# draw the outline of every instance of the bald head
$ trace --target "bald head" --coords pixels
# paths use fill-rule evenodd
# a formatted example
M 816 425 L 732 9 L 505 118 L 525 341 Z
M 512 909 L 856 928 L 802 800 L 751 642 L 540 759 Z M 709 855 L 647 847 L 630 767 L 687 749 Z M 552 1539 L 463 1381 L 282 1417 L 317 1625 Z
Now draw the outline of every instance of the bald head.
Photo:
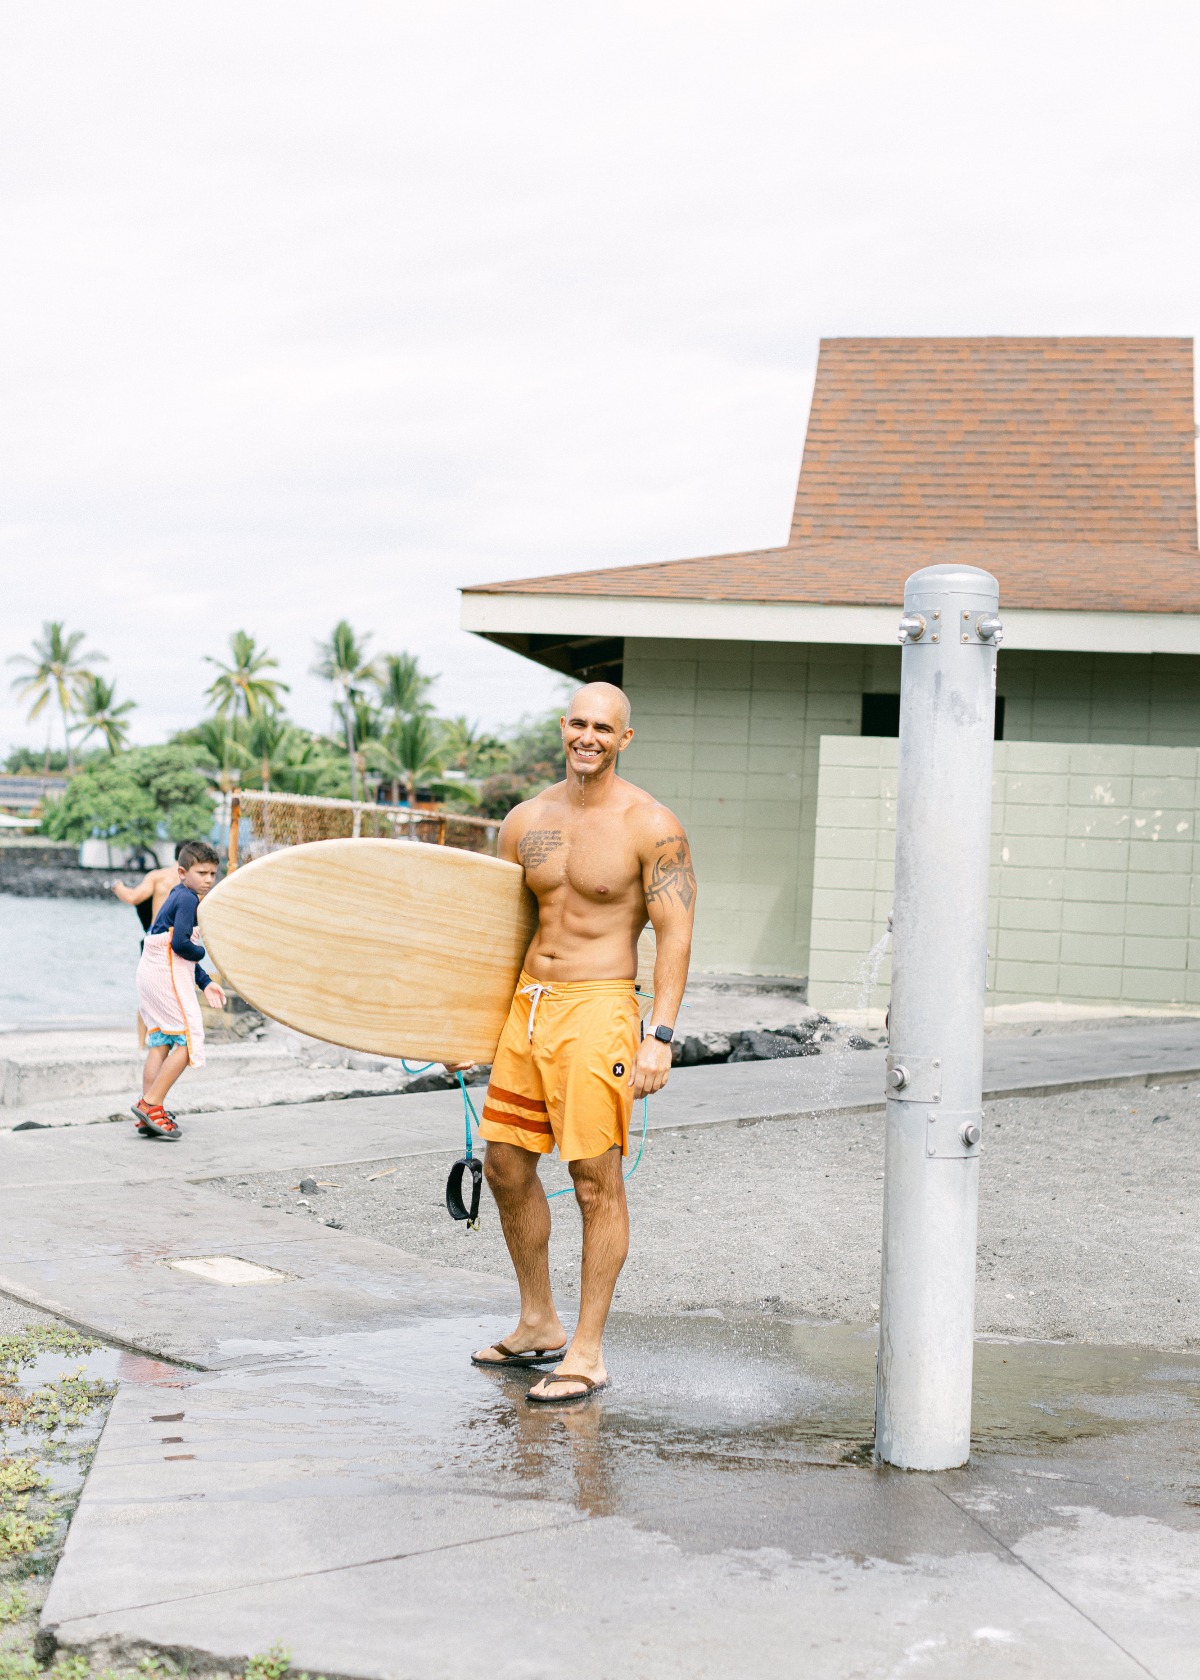
M 572 694 L 561 722 L 563 746 L 569 779 L 578 778 L 580 786 L 615 773 L 619 755 L 634 737 L 630 722 L 631 707 L 628 698 L 620 688 L 608 682 L 595 682 L 584 685 Z
M 613 684 L 601 680 L 583 685 L 572 694 L 568 703 L 567 716 L 584 716 L 602 710 L 608 713 L 621 732 L 628 728 L 631 720 L 631 704 L 624 690 Z

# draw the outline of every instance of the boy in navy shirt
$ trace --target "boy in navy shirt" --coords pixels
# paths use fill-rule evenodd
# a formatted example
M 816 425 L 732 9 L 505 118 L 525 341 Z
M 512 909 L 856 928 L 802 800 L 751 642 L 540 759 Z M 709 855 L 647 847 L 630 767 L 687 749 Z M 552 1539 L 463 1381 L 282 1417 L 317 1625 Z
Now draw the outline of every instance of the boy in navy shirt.
M 192 841 L 182 846 L 177 857 L 179 880 L 159 910 L 146 937 L 137 972 L 139 1009 L 147 1030 L 148 1053 L 143 1078 L 143 1095 L 132 1107 L 140 1135 L 177 1140 L 181 1130 L 163 1105 L 168 1093 L 186 1067 L 204 1065 L 204 1032 L 197 996 L 198 987 L 212 1008 L 223 1009 L 226 995 L 200 965 L 206 951 L 192 939 L 200 900 L 215 883 L 219 862 L 217 851 L 205 841 Z

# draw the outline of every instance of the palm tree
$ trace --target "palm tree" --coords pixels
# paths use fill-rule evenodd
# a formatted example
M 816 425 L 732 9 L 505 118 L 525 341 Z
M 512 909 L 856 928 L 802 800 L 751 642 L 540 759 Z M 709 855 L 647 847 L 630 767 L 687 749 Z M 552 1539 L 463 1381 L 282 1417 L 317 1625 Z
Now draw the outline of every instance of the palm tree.
M 25 673 L 13 680 L 12 687 L 19 691 L 20 699 L 32 701 L 28 716 L 31 722 L 42 713 L 53 698 L 57 698 L 63 723 L 68 772 L 74 770 L 74 760 L 69 717 L 76 710 L 78 690 L 81 684 L 93 675 L 87 662 L 104 662 L 105 655 L 80 649 L 85 637 L 85 632 L 66 633 L 63 621 L 43 621 L 42 637 L 33 639 L 33 655 L 12 655 L 8 662 L 26 666 Z
M 228 794 L 238 785 L 240 769 L 250 761 L 246 747 L 240 739 L 237 726 L 218 716 L 206 719 L 189 731 L 186 738 L 201 748 L 213 767 L 205 771 L 223 794 Z
M 388 731 L 382 740 L 367 742 L 366 757 L 370 763 L 392 781 L 394 794 L 398 794 L 399 782 L 404 781 L 409 801 L 414 799 L 418 786 L 425 786 L 443 797 L 457 798 L 467 803 L 475 803 L 477 798 L 473 790 L 461 783 L 443 778 L 444 760 L 434 727 L 425 715 L 417 715 L 403 720 Z
M 264 672 L 278 668 L 278 661 L 264 649 L 259 650 L 255 638 L 241 629 L 230 637 L 231 662 L 227 664 L 212 656 L 205 656 L 206 662 L 213 664 L 219 673 L 204 695 L 214 702 L 218 718 L 241 715 L 248 720 L 265 711 L 279 710 L 282 695 L 289 691 L 287 684 L 278 679 L 265 676 Z
M 332 684 L 335 696 L 335 710 L 343 726 L 351 779 L 351 798 L 358 799 L 358 766 L 356 761 L 353 704 L 361 695 L 363 685 L 374 678 L 374 667 L 367 657 L 365 648 L 370 636 L 359 639 L 347 620 L 341 620 L 334 628 L 328 641 L 317 643 L 318 662 L 312 668 L 314 673 Z
M 270 790 L 272 769 L 276 761 L 283 762 L 293 727 L 276 714 L 260 710 L 250 721 L 246 736 L 246 750 L 251 761 L 258 761 L 262 788 L 265 793 Z
M 352 721 L 355 746 L 354 756 L 363 797 L 367 796 L 366 770 L 367 766 L 366 749 L 371 742 L 382 739 L 386 729 L 386 721 L 382 712 L 366 695 L 355 693 L 351 699 Z
M 131 700 L 115 703 L 115 685 L 98 676 L 89 674 L 82 679 L 77 689 L 77 709 L 81 717 L 80 740 L 85 741 L 98 732 L 103 737 L 112 756 L 127 746 L 129 731 L 125 718 L 135 707 L 135 702 Z
M 208 778 L 215 783 L 221 794 L 221 850 L 228 855 L 229 825 L 232 809 L 229 796 L 241 781 L 241 768 L 249 762 L 248 751 L 238 735 L 238 726 L 218 716 L 204 720 L 188 732 L 186 739 L 200 748 L 210 761 L 210 766 L 201 766 Z
M 388 712 L 394 724 L 402 718 L 427 712 L 430 708 L 425 696 L 436 680 L 421 671 L 417 657 L 408 653 L 384 654 L 377 664 L 374 679 L 382 707 Z
M 327 781 L 340 774 L 340 760 L 331 755 L 330 744 L 320 738 L 310 736 L 298 728 L 293 728 L 270 764 L 273 784 L 282 791 L 294 793 L 310 793 L 323 781 Z
M 507 759 L 509 752 L 507 745 L 496 737 L 483 733 L 479 725 L 470 723 L 465 716 L 461 715 L 441 722 L 441 743 L 448 765 L 474 775 L 488 775 Z

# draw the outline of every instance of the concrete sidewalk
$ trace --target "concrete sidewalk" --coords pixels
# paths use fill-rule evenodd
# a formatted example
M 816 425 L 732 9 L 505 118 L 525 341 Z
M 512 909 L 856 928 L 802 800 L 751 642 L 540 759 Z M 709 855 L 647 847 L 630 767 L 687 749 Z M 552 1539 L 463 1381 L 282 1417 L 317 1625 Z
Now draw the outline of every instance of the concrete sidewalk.
M 126 1387 L 114 1408 L 45 1608 L 43 1626 L 63 1648 L 128 1662 L 148 1649 L 230 1666 L 280 1640 L 305 1671 L 418 1680 L 553 1680 L 712 1680 L 768 1673 L 822 1680 L 917 1673 L 939 1679 L 1192 1680 L 1199 1641 L 1200 1526 L 1182 1497 L 1200 1442 L 1195 1395 L 1200 1359 L 992 1342 L 978 1348 L 977 1453 L 967 1471 L 921 1477 L 870 1466 L 873 1332 L 744 1322 L 615 1320 L 611 1339 L 616 1388 L 586 1408 L 546 1415 L 523 1403 L 530 1377 L 471 1370 L 464 1352 L 505 1329 L 507 1320 L 463 1316 L 371 1333 L 275 1342 L 274 1358 L 168 1391 Z
M 309 1672 L 416 1680 L 549 1680 L 568 1669 L 582 1680 L 717 1680 L 768 1670 L 814 1677 L 895 1675 L 1190 1680 L 1200 1640 L 1200 1527 L 1193 1484 L 1200 1439 L 1200 1356 L 995 1340 L 978 1343 L 974 1458 L 968 1470 L 941 1477 L 905 1476 L 869 1464 L 875 1331 L 751 1316 L 615 1317 L 610 1344 L 614 1389 L 582 1409 L 543 1415 L 523 1403 L 528 1378 L 472 1370 L 464 1354 L 512 1328 L 513 1284 L 417 1258 L 393 1246 L 218 1194 L 203 1179 L 460 1150 L 461 1102 L 454 1092 L 193 1118 L 180 1144 L 143 1143 L 130 1123 L 0 1136 L 0 1289 L 138 1349 L 191 1366 L 171 1389 L 125 1388 L 117 1398 L 45 1609 L 44 1627 L 66 1648 L 126 1659 L 159 1648 L 211 1666 L 282 1641 Z M 883 1054 L 869 1052 L 678 1071 L 651 1109 L 656 1129 L 879 1107 Z M 989 1046 L 989 1087 L 994 1093 L 1200 1076 L 1200 1026 L 1192 1023 L 997 1041 Z M 235 1287 L 171 1262 L 234 1260 L 252 1268 Z
M 192 1114 L 179 1144 L 148 1144 L 135 1136 L 132 1120 L 111 1125 L 0 1134 L 0 1188 L 49 1183 L 84 1183 L 118 1177 L 129 1182 L 181 1177 L 193 1180 L 275 1170 L 290 1163 L 331 1166 L 390 1159 L 426 1152 L 460 1152 L 463 1140 L 462 1101 L 457 1091 L 266 1106 L 249 1112 Z M 885 1052 L 874 1049 L 771 1062 L 750 1062 L 675 1069 L 667 1088 L 651 1100 L 648 1119 L 652 1129 L 795 1117 L 822 1112 L 882 1108 Z M 1001 1039 L 986 1045 L 985 1095 L 1044 1095 L 1090 1087 L 1200 1079 L 1200 1021 Z M 471 1091 L 478 1111 L 483 1091 Z
M 409 1155 L 456 1154 L 462 1150 L 462 1104 L 456 1092 L 295 1106 L 190 1119 L 179 1143 L 147 1142 L 129 1124 L 0 1134 L 0 1290 L 120 1343 L 211 1369 L 230 1362 L 224 1344 L 280 1334 L 317 1336 L 352 1327 L 367 1329 L 400 1323 L 423 1302 L 437 1312 L 467 1298 L 440 1294 L 444 1268 L 418 1260 L 389 1243 L 353 1236 L 292 1213 L 250 1206 L 204 1188 L 204 1180 L 400 1160 Z M 879 1108 L 882 1053 L 850 1051 L 841 1056 L 677 1070 L 667 1089 L 650 1103 L 654 1129 Z M 1134 1028 L 1117 1044 L 1113 1034 L 1087 1033 L 1002 1041 L 990 1047 L 989 1089 L 996 1091 L 1184 1077 L 1199 1060 L 1200 1026 Z M 212 1287 L 166 1265 L 170 1259 L 231 1255 L 280 1271 L 290 1280 L 282 1291 L 223 1289 L 221 1322 L 210 1326 L 199 1309 L 212 1303 Z M 468 1309 L 512 1299 L 492 1279 L 477 1279 Z
M 207 1370 L 248 1361 L 261 1346 L 272 1352 L 282 1339 L 396 1325 L 424 1315 L 507 1309 L 515 1296 L 510 1285 L 468 1272 L 428 1263 L 389 1245 L 244 1205 L 200 1186 L 158 1183 L 153 1185 L 93 1184 L 73 1196 L 58 1186 L 26 1188 L 0 1201 L 0 1290 L 126 1347 Z M 221 1286 L 171 1264 L 217 1256 L 233 1257 L 266 1273 L 247 1286 Z

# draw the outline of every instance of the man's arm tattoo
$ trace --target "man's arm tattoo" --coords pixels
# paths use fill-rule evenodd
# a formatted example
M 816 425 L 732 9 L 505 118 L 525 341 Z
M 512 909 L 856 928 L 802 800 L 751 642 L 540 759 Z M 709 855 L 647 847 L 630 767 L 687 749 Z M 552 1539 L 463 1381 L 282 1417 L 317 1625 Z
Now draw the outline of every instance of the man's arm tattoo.
M 648 906 L 675 898 L 685 909 L 689 909 L 696 894 L 696 882 L 686 838 L 682 835 L 673 835 L 657 843 L 658 854 L 652 862 L 649 882 L 645 888 L 645 899 Z
M 528 869 L 538 865 L 564 845 L 562 831 L 555 829 L 533 829 L 523 836 L 517 847 L 518 856 L 523 866 Z

